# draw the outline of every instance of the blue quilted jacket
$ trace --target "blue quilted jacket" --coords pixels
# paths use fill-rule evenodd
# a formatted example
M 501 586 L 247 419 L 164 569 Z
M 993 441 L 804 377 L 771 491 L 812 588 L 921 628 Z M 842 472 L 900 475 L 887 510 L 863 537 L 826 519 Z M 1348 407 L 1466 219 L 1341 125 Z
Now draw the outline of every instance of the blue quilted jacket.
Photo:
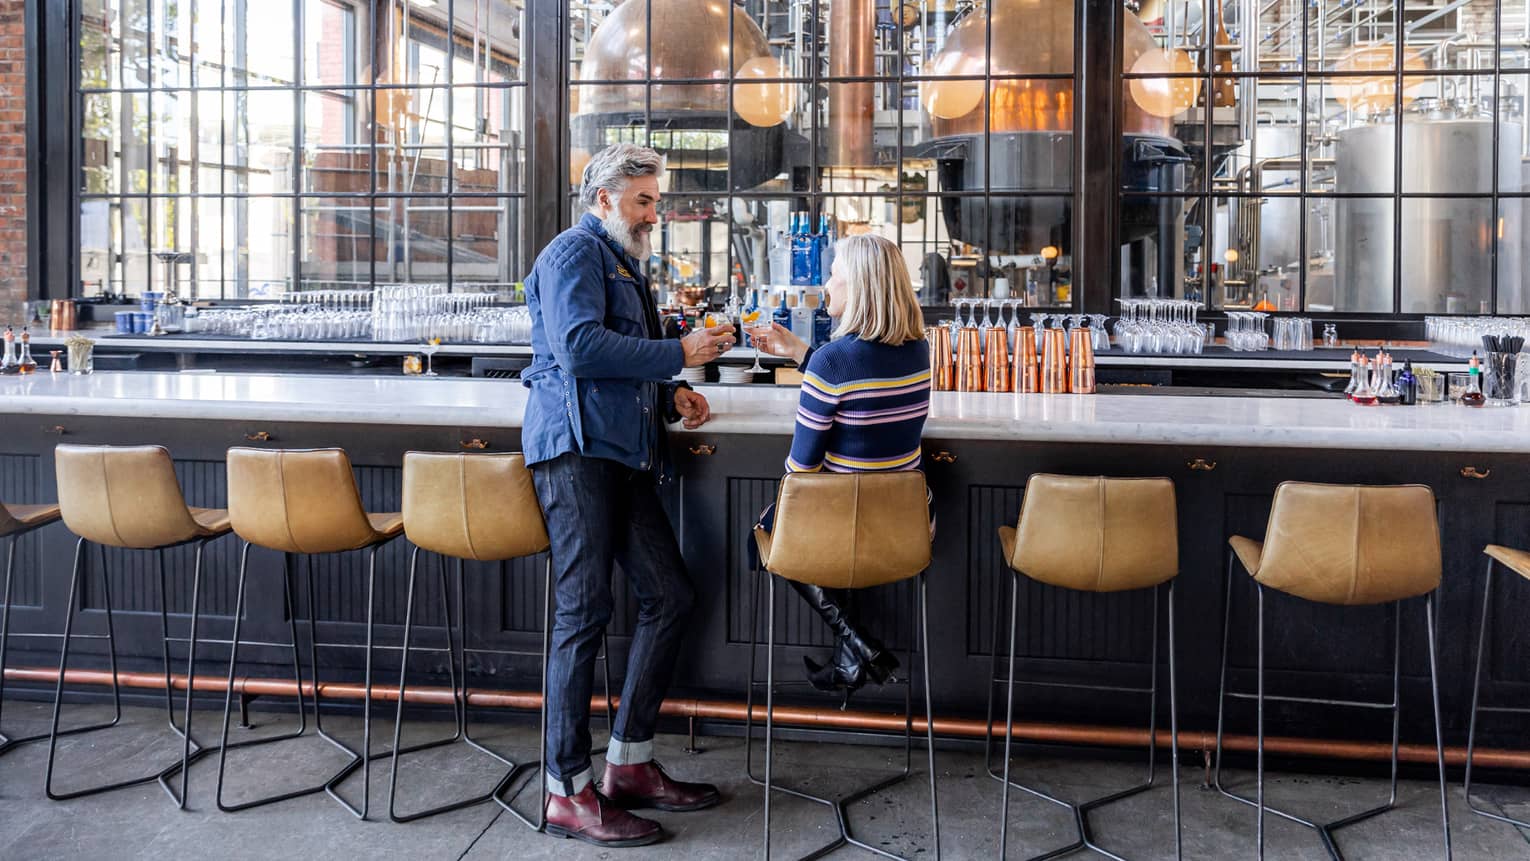
M 532 322 L 533 362 L 521 376 L 530 393 L 523 424 L 522 445 L 528 465 L 539 463 L 569 452 L 616 461 L 635 469 L 656 471 L 662 454 L 662 420 L 678 421 L 672 405 L 676 386 L 669 381 L 683 368 L 683 350 L 679 340 L 663 340 L 657 312 L 639 264 L 606 234 L 597 218 L 587 213 L 575 226 L 558 235 L 539 255 L 525 285 Z

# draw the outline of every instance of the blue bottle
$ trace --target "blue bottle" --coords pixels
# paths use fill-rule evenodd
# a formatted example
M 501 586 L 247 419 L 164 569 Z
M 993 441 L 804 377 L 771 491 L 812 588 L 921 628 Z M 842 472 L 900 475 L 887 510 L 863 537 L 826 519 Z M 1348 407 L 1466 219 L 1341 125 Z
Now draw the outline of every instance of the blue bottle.
M 833 327 L 833 322 L 827 310 L 827 294 L 820 291 L 818 307 L 813 310 L 813 346 L 816 348 L 828 343 L 831 339 Z
M 820 285 L 826 284 L 830 276 L 835 252 L 834 244 L 837 238 L 833 226 L 833 220 L 825 213 L 821 218 L 818 239 L 819 244 L 818 253 L 818 279 L 816 283 Z
M 778 298 L 779 300 L 772 315 L 773 324 L 774 323 L 788 329 L 791 329 L 791 309 L 787 301 L 787 295 L 783 292 Z
M 812 286 L 814 256 L 812 238 L 808 231 L 808 218 L 805 212 L 794 216 L 791 237 L 791 286 Z

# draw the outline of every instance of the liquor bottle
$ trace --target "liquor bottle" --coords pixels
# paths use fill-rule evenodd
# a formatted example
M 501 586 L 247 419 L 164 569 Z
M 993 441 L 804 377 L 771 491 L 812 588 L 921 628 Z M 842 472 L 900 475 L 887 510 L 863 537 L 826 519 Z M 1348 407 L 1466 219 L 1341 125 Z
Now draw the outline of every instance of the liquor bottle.
M 813 346 L 818 347 L 828 343 L 832 338 L 833 322 L 827 310 L 827 295 L 820 290 L 817 307 L 813 309 L 812 319 L 813 333 Z
M 16 347 L 14 330 L 8 325 L 3 335 L 4 345 L 4 352 L 0 359 L 0 374 L 14 374 L 19 373 L 19 362 L 15 352 Z
M 1397 387 L 1400 398 L 1399 402 L 1403 405 L 1417 405 L 1417 379 L 1413 372 L 1411 365 L 1411 360 L 1405 360 L 1404 367 L 1397 380 Z
M 23 375 L 35 373 L 37 369 L 37 363 L 31 354 L 30 345 L 31 335 L 25 326 L 20 336 L 20 354 L 18 358 L 18 372 Z
M 794 218 L 791 239 L 791 286 L 813 286 L 814 243 L 808 229 L 808 217 L 806 213 L 800 213 Z
M 819 280 L 815 283 L 826 284 L 830 276 L 835 254 L 835 247 L 836 237 L 834 227 L 834 220 L 826 213 L 821 216 L 819 238 L 818 271 Z
M 1379 385 L 1375 391 L 1380 402 L 1384 404 L 1398 404 L 1401 399 L 1400 394 L 1393 382 L 1392 357 L 1383 350 L 1378 353 L 1379 376 Z
M 1371 387 L 1370 378 L 1371 374 L 1370 359 L 1361 355 L 1359 370 L 1357 374 L 1357 388 L 1351 395 L 1351 401 L 1359 405 L 1368 406 L 1377 405 L 1378 400 Z
M 1350 360 L 1350 379 L 1344 391 L 1345 396 L 1352 398 L 1355 392 L 1359 387 L 1362 355 L 1357 348 L 1352 353 Z
M 778 302 L 772 315 L 773 323 L 787 329 L 791 329 L 791 310 L 796 298 L 784 290 L 778 297 Z
M 816 305 L 816 296 L 799 291 L 795 307 L 791 310 L 790 325 L 792 333 L 798 338 L 810 346 L 814 344 L 813 333 L 813 318 Z
M 1463 406 L 1474 407 L 1482 407 L 1485 403 L 1486 399 L 1481 387 L 1481 370 L 1480 361 L 1476 351 L 1473 351 L 1469 364 L 1468 389 L 1460 396 L 1460 402 Z

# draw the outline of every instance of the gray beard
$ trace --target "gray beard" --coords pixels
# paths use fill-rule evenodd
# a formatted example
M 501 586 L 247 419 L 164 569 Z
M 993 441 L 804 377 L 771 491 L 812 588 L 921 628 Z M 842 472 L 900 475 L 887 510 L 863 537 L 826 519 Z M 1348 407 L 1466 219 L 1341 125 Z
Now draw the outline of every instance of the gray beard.
M 646 262 L 652 252 L 651 237 L 651 230 L 637 231 L 634 226 L 623 219 L 619 213 L 613 212 L 601 221 L 602 227 L 612 239 L 616 241 L 628 254 L 641 263 Z

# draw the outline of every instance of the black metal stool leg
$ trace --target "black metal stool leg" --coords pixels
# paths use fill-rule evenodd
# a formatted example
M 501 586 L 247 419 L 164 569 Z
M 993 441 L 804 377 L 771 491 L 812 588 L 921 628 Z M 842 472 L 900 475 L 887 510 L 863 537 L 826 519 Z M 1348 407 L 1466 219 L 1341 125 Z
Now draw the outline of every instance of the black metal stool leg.
M 544 596 L 541 662 L 542 698 L 540 712 L 538 757 L 536 761 L 515 766 L 494 792 L 494 801 L 533 831 L 541 832 L 545 830 L 548 795 L 545 772 L 548 757 L 547 730 L 548 655 L 550 655 L 554 604 L 551 558 L 549 554 L 544 570 Z M 533 784 L 538 788 L 538 810 L 534 821 L 513 806 L 514 801 Z M 531 778 L 521 783 L 508 799 L 502 795 L 505 789 L 514 784 L 523 773 L 531 773 Z M 510 761 L 500 756 L 501 761 Z
M 985 758 L 985 767 L 990 777 L 1003 781 L 1003 776 L 993 762 L 994 734 L 995 721 L 994 714 L 995 691 L 1000 682 L 998 677 L 999 643 L 1002 601 L 1000 599 L 1005 578 L 1001 576 L 998 580 L 999 585 L 994 596 L 992 624 L 990 642 L 990 667 L 987 683 L 987 703 L 984 750 Z
M 936 766 L 935 761 L 933 721 L 933 707 L 930 687 L 927 574 L 921 571 L 918 580 L 920 615 L 920 651 L 922 662 L 922 677 L 925 705 L 927 761 L 929 780 L 933 843 L 936 861 L 941 858 L 941 849 Z
M 1175 581 L 1171 580 L 1168 586 L 1168 606 L 1167 610 L 1168 630 L 1168 660 L 1171 742 L 1171 774 L 1173 798 L 1173 821 L 1175 832 L 1175 858 L 1181 860 L 1183 856 L 1183 846 L 1181 820 L 1180 769 L 1178 735 L 1177 683 L 1176 666 L 1177 639 L 1175 621 Z
M 274 736 L 231 743 L 228 738 L 240 639 L 239 635 L 245 598 L 249 555 L 252 545 L 246 541 L 241 550 L 237 582 L 233 637 L 230 642 L 231 650 L 219 751 L 219 767 L 216 795 L 217 809 L 226 812 L 237 812 L 315 794 L 324 790 L 326 784 L 319 784 L 234 804 L 225 803 L 223 792 L 226 779 L 228 751 L 277 743 L 298 738 L 305 734 L 307 726 L 296 619 L 297 609 L 293 584 L 295 574 L 290 555 L 283 554 L 284 601 L 289 623 L 294 677 L 297 690 L 299 724 L 297 730 Z M 313 687 L 315 724 L 318 732 L 319 688 L 315 664 Z M 310 622 L 314 613 L 314 593 L 310 579 L 309 608 Z M 332 739 L 326 739 L 345 750 L 350 750 Z M 348 768 L 355 768 L 355 754 Z
M 367 548 L 366 624 L 363 693 L 363 737 L 359 759 L 339 771 L 325 784 L 325 792 L 359 819 L 366 820 L 369 812 L 370 798 L 370 773 L 372 760 L 389 753 L 373 754 L 371 742 L 372 682 L 374 655 L 376 564 L 377 546 Z M 338 787 L 355 772 L 358 766 L 364 775 L 361 805 L 356 805 L 346 800 L 338 791 Z M 315 690 L 317 695 L 317 664 L 315 664 Z
M 57 752 L 57 739 L 70 733 L 58 731 L 62 702 L 62 690 L 67 669 L 69 652 L 73 638 L 73 622 L 80 595 L 80 583 L 85 540 L 80 538 L 77 544 L 69 600 L 66 610 L 65 626 L 49 741 L 49 755 L 45 778 L 45 790 L 48 797 L 56 801 L 84 797 L 156 781 L 170 769 L 162 769 L 151 774 L 74 791 L 61 793 L 54 790 L 53 781 Z M 110 723 L 95 729 L 116 725 L 121 715 L 119 679 L 115 640 L 114 617 L 109 575 L 105 563 L 105 554 L 102 548 L 101 557 L 102 594 L 107 628 L 106 639 L 112 684 L 115 717 Z
M 1478 717 L 1482 712 L 1518 714 L 1530 714 L 1530 708 L 1521 707 L 1481 706 L 1481 688 L 1482 672 L 1491 621 L 1492 593 L 1495 570 L 1495 560 L 1490 556 L 1487 561 L 1475 659 L 1465 767 L 1464 794 L 1469 809 L 1475 814 L 1526 829 L 1530 829 L 1530 822 L 1488 810 L 1478 805 L 1472 794 L 1475 745 Z
M 185 809 L 187 801 L 187 788 L 191 763 L 211 752 L 211 748 L 195 741 L 192 732 L 192 723 L 195 683 L 195 667 L 199 620 L 199 601 L 204 553 L 208 540 L 198 540 L 195 549 L 191 602 L 185 700 L 182 737 L 183 745 L 181 761 L 160 775 L 159 783 L 180 809 Z M 170 785 L 169 777 L 179 770 L 181 778 L 179 795 Z M 162 623 L 167 627 L 168 623 L 164 616 L 164 597 L 163 556 L 161 552 Z M 168 666 L 168 630 L 165 632 L 166 651 L 165 658 Z M 171 688 L 167 670 L 166 683 L 167 691 Z
M 1430 669 L 1431 691 L 1441 808 L 1443 842 L 1447 861 L 1452 858 L 1452 841 L 1450 826 L 1447 779 L 1443 735 L 1443 720 L 1441 712 L 1437 655 L 1437 640 L 1435 604 L 1437 590 L 1428 595 L 1425 600 L 1428 650 Z
M 453 736 L 406 748 L 402 746 L 403 711 L 406 698 L 406 679 L 412 634 L 414 599 L 420 549 L 416 546 L 411 552 L 408 580 L 399 685 L 389 783 L 390 791 L 389 816 L 391 821 L 404 823 L 490 801 L 508 786 L 519 772 L 514 763 L 509 763 L 510 768 L 489 792 L 412 813 L 398 813 L 398 778 L 400 758 L 405 754 L 428 747 L 444 746 L 465 739 L 465 694 L 458 684 L 458 678 L 454 663 L 456 653 L 452 646 L 452 628 L 448 586 L 444 562 L 438 569 L 438 585 L 442 608 L 443 629 L 446 633 L 449 676 L 453 696 L 454 714 L 457 722 Z M 489 755 L 502 762 L 507 762 L 505 758 L 491 751 Z M 462 560 L 457 560 L 459 575 L 463 565 Z

